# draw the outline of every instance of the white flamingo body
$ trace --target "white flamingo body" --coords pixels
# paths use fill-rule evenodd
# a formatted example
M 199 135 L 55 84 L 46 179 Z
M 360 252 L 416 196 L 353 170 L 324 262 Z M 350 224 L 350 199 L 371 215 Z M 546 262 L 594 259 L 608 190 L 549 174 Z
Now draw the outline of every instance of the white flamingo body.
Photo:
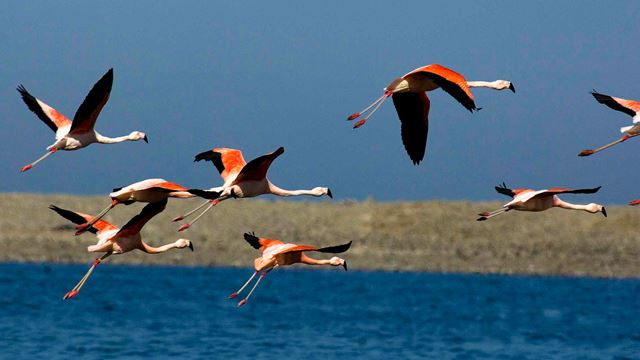
M 221 201 L 231 198 L 250 198 L 265 194 L 271 194 L 279 196 L 300 196 L 304 195 L 317 197 L 325 195 L 332 197 L 330 189 L 326 187 L 318 187 L 308 190 L 288 190 L 282 189 L 271 183 L 267 177 L 268 170 L 272 162 L 285 151 L 281 146 L 276 151 L 261 156 L 246 163 L 240 150 L 225 148 L 217 148 L 197 154 L 194 161 L 208 160 L 212 162 L 224 180 L 224 185 L 206 190 L 196 189 L 188 189 L 190 193 L 210 200 L 186 214 L 176 217 L 173 221 L 179 221 L 189 216 L 208 203 L 211 204 L 190 223 L 184 223 L 178 231 L 183 231 L 198 220 L 201 216 Z
M 21 85 L 17 88 L 23 100 L 29 109 L 37 115 L 55 134 L 56 141 L 51 145 L 47 147 L 47 153 L 35 161 L 23 167 L 21 171 L 27 171 L 50 155 L 59 150 L 71 151 L 83 148 L 93 143 L 110 144 L 126 141 L 148 140 L 146 134 L 136 131 L 124 136 L 112 138 L 104 136 L 94 130 L 94 126 L 100 112 L 109 98 L 113 80 L 113 69 L 110 69 L 94 86 L 78 109 L 72 121 L 56 110 L 33 96 Z

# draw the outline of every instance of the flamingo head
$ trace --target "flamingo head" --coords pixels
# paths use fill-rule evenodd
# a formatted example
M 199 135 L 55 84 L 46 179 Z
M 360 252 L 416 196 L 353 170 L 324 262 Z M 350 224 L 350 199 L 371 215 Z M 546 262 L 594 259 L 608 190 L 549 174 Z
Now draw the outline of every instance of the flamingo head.
M 176 244 L 176 248 L 184 248 L 189 247 L 191 251 L 194 251 L 194 248 L 192 242 L 189 240 L 180 238 L 174 243 Z
M 143 140 L 147 143 L 148 143 L 148 138 L 146 134 L 142 132 L 138 131 L 134 131 L 129 134 L 129 137 L 132 141 L 136 141 Z
M 586 211 L 590 212 L 591 213 L 596 213 L 600 212 L 604 215 L 603 216 L 607 217 L 607 213 L 605 207 L 601 205 L 593 203 L 589 203 L 591 204 L 586 205 Z
M 343 266 L 346 272 L 348 270 L 346 260 L 343 259 L 338 257 L 332 257 L 329 261 L 332 266 Z
M 503 90 L 508 89 L 515 93 L 515 88 L 513 84 L 509 81 L 505 80 L 497 80 L 493 83 L 495 84 L 497 89 L 499 90 Z
M 331 198 L 333 198 L 333 195 L 330 189 L 326 187 L 316 187 L 311 190 L 314 196 L 318 196 L 318 197 L 326 195 L 327 196 Z

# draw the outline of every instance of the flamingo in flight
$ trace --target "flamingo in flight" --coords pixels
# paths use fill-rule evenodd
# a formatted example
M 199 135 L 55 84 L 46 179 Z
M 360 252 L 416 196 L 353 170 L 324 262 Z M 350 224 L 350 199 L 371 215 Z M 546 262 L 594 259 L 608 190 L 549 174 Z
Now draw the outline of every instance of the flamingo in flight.
M 109 99 L 113 81 L 113 69 L 109 69 L 105 75 L 95 84 L 77 111 L 72 121 L 50 106 L 30 94 L 22 84 L 17 89 L 29 109 L 52 130 L 55 132 L 56 141 L 47 148 L 47 153 L 33 162 L 24 166 L 20 171 L 25 172 L 47 157 L 59 150 L 70 151 L 80 149 L 94 143 L 109 144 L 122 142 L 143 140 L 148 143 L 148 139 L 144 132 L 134 131 L 128 135 L 114 138 L 103 136 L 93 129 L 100 112 Z
M 578 155 L 582 157 L 591 155 L 625 141 L 633 137 L 640 135 L 640 102 L 610 96 L 599 93 L 594 90 L 591 93 L 598 102 L 605 105 L 614 110 L 620 111 L 632 117 L 633 125 L 620 128 L 620 131 L 624 134 L 621 138 L 596 149 L 589 149 L 581 151 Z
M 111 204 L 104 209 L 87 223 L 76 226 L 77 232 L 74 234 L 79 235 L 83 233 L 104 216 L 114 207 L 119 204 L 129 205 L 135 202 L 140 202 L 153 203 L 165 200 L 169 197 L 178 198 L 191 198 L 196 196 L 190 193 L 187 188 L 160 178 L 148 179 L 119 188 L 115 188 L 109 195 L 111 199 Z
M 267 179 L 267 172 L 272 162 L 279 156 L 284 153 L 284 147 L 279 147 L 276 151 L 256 158 L 246 163 L 240 150 L 225 148 L 216 148 L 200 153 L 195 156 L 194 162 L 204 160 L 212 162 L 220 174 L 224 182 L 222 186 L 212 188 L 208 190 L 193 189 L 187 190 L 193 194 L 209 200 L 184 215 L 176 217 L 173 221 L 181 221 L 209 203 L 209 206 L 190 223 L 185 223 L 180 227 L 179 232 L 187 229 L 209 210 L 220 202 L 230 198 L 247 198 L 267 194 L 271 194 L 279 196 L 298 196 L 305 195 L 318 197 L 326 195 L 332 199 L 332 191 L 326 187 L 316 187 L 310 190 L 287 190 L 279 188 Z
M 347 270 L 347 264 L 344 259 L 337 257 L 333 257 L 328 260 L 318 260 L 311 258 L 304 254 L 305 251 L 313 251 L 325 253 L 341 253 L 347 251 L 350 247 L 352 242 L 341 245 L 321 248 L 314 246 L 285 243 L 279 240 L 262 238 L 256 237 L 254 233 L 245 233 L 244 238 L 250 245 L 261 252 L 262 256 L 255 259 L 254 263 L 255 271 L 243 286 L 237 291 L 231 294 L 228 298 L 232 299 L 238 296 L 248 285 L 259 272 L 262 272 L 260 276 L 246 297 L 240 301 L 237 305 L 239 307 L 245 304 L 266 274 L 279 266 L 287 266 L 297 263 L 301 263 L 309 265 L 319 265 L 342 266 Z
M 428 132 L 430 101 L 426 92 L 441 88 L 452 96 L 468 110 L 472 112 L 481 109 L 476 107 L 470 87 L 481 87 L 499 90 L 509 89 L 515 93 L 515 88 L 510 81 L 498 80 L 490 82 L 482 81 L 466 81 L 463 76 L 452 70 L 437 64 L 433 64 L 418 68 L 393 81 L 385 88 L 382 96 L 377 99 L 366 108 L 349 116 L 347 120 L 354 120 L 365 114 L 362 119 L 355 123 L 354 129 L 360 127 L 377 111 L 387 98 L 391 96 L 399 118 L 401 122 L 401 135 L 404 146 L 409 156 L 415 165 L 419 164 L 425 153 Z
M 491 212 L 486 212 L 480 213 L 477 221 L 483 221 L 511 210 L 526 211 L 535 211 L 533 212 L 543 211 L 555 207 L 573 210 L 582 210 L 591 213 L 596 213 L 601 212 L 605 217 L 607 216 L 606 209 L 601 205 L 593 203 L 585 205 L 571 204 L 560 199 L 557 195 L 562 194 L 589 194 L 596 193 L 601 187 L 589 189 L 582 189 L 554 188 L 541 190 L 521 189 L 509 189 L 503 182 L 502 186 L 496 186 L 495 188 L 498 193 L 508 196 L 513 197 L 511 201 L 503 205 L 501 208 Z
M 107 221 L 101 220 L 97 221 L 87 230 L 97 235 L 98 240 L 98 244 L 87 247 L 89 252 L 106 252 L 103 256 L 96 258 L 88 271 L 73 289 L 65 294 L 64 300 L 75 297 L 93 271 L 100 263 L 113 254 L 122 254 L 130 251 L 136 249 L 152 254 L 162 253 L 175 248 L 184 248 L 189 247 L 193 252 L 193 245 L 190 240 L 180 239 L 172 243 L 158 247 L 154 247 L 144 242 L 141 237 L 140 232 L 144 225 L 153 217 L 164 210 L 167 203 L 167 198 L 162 201 L 151 203 L 145 206 L 141 212 L 130 220 L 120 229 Z M 49 208 L 63 217 L 77 224 L 85 223 L 93 219 L 90 215 L 63 209 L 51 204 Z

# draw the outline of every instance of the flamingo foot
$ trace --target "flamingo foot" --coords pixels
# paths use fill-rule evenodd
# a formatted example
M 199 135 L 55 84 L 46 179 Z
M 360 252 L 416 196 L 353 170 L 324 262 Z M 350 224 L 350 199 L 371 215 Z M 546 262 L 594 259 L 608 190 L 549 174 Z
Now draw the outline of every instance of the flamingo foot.
M 349 121 L 353 120 L 359 117 L 360 117 L 361 114 L 358 112 L 352 114 L 346 119 Z
M 635 206 L 640 204 L 640 199 L 635 199 L 637 200 L 633 200 L 629 202 L 630 207 L 631 206 Z
M 220 200 L 218 199 L 214 199 L 210 200 L 210 202 L 212 205 L 213 206 L 217 205 L 218 203 L 219 205 Z
M 63 300 L 65 300 L 70 299 L 74 297 L 78 294 L 78 290 L 72 290 L 65 294 L 65 297 L 64 295 Z
M 228 296 L 228 299 L 232 299 L 237 297 L 239 294 L 236 292 L 233 293 Z
M 359 128 L 360 127 L 365 124 L 367 120 L 365 119 L 363 119 L 359 121 L 354 124 L 353 129 Z
M 27 165 L 23 167 L 22 167 L 20 171 L 23 172 L 24 172 L 31 169 L 34 166 L 31 164 L 29 164 Z
M 239 303 L 238 301 L 237 307 L 241 307 L 247 303 L 247 299 L 245 299 L 241 300 Z
M 589 156 L 595 153 L 595 151 L 593 150 L 583 150 L 577 155 L 580 157 L 584 157 Z
M 475 220 L 480 221 L 484 221 L 488 219 L 488 217 L 482 216 L 477 219 Z
M 177 230 L 180 232 L 189 228 L 190 226 L 190 224 L 188 223 L 184 224 Z
M 176 217 L 171 221 L 174 222 L 180 221 L 184 219 L 184 217 L 185 216 L 181 215 Z
M 478 215 L 484 217 L 486 217 L 490 215 L 490 213 L 488 212 L 481 212 L 483 213 L 479 213 Z

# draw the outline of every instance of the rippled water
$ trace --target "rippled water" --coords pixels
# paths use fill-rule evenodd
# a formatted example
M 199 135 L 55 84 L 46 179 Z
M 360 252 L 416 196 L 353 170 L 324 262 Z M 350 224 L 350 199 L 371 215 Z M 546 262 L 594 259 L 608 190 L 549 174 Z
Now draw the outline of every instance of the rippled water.
M 61 298 L 86 271 L 87 266 L 69 265 L 26 265 L 0 264 L 0 353 L 3 358 L 25 358 L 68 359 L 73 357 L 101 359 L 118 358 L 217 358 L 288 359 L 491 358 L 517 359 L 564 358 L 640 358 L 640 280 L 607 280 L 603 279 L 368 272 L 310 269 L 277 270 L 267 276 L 249 303 L 239 310 L 227 297 L 251 275 L 251 269 L 122 266 L 100 265 L 76 299 L 63 302 Z

